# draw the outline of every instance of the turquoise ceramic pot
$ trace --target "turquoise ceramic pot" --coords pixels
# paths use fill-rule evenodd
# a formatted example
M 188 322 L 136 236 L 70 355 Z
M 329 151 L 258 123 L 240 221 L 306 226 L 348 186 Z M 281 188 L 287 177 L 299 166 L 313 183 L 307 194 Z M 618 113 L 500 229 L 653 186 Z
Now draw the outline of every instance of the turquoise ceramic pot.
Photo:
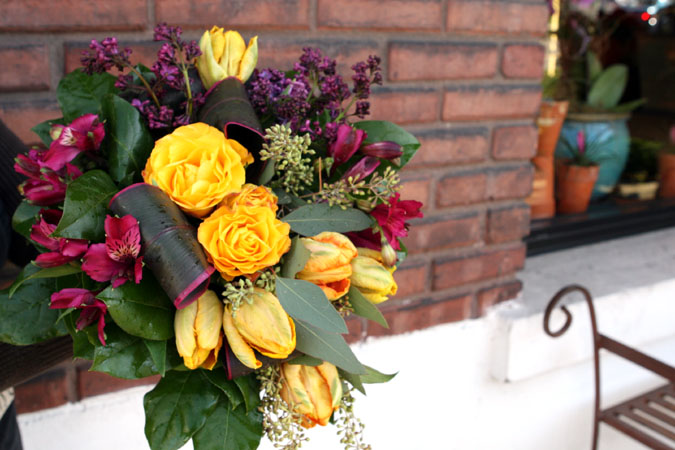
M 607 114 L 569 113 L 564 123 L 559 141 L 555 151 L 555 157 L 564 159 L 572 156 L 570 152 L 561 141 L 565 139 L 570 143 L 576 146 L 576 136 L 579 131 L 583 130 L 591 147 L 589 155 L 599 162 L 599 175 L 592 194 L 592 200 L 606 196 L 613 190 L 619 179 L 625 166 L 629 152 L 630 142 L 629 132 L 626 123 L 629 115 Z

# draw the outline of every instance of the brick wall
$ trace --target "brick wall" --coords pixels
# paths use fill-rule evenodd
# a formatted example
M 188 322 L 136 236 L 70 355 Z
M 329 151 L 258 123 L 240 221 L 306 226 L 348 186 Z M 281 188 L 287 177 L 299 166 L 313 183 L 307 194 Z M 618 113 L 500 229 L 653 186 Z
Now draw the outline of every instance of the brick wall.
M 532 172 L 528 159 L 534 155 L 537 135 L 533 120 L 539 106 L 547 12 L 544 0 L 257 0 L 121 0 L 114 2 L 75 0 L 3 0 L 0 17 L 0 56 L 4 64 L 0 77 L 0 118 L 26 142 L 34 142 L 30 126 L 59 115 L 54 93 L 60 76 L 78 66 L 80 53 L 91 39 L 114 35 L 133 50 L 137 62 L 151 63 L 158 46 L 151 41 L 153 24 L 164 21 L 182 26 L 187 37 L 198 39 L 204 29 L 214 24 L 239 29 L 245 37 L 260 35 L 260 66 L 290 67 L 304 46 L 320 46 L 328 55 L 339 58 L 341 74 L 349 75 L 349 65 L 374 53 L 382 56 L 386 85 L 374 92 L 371 117 L 397 122 L 416 134 L 423 144 L 417 156 L 401 174 L 404 180 L 403 197 L 423 200 L 425 217 L 415 222 L 406 243 L 411 255 L 396 274 L 400 294 L 381 306 L 391 325 L 389 330 L 354 319 L 349 321 L 352 341 L 368 335 L 393 334 L 482 315 L 489 306 L 515 296 L 521 287 L 514 275 L 524 264 L 525 250 L 522 239 L 529 229 L 529 211 L 523 200 L 530 191 Z M 63 401 L 98 392 L 78 382 L 82 367 L 69 366 L 49 380 L 64 383 Z

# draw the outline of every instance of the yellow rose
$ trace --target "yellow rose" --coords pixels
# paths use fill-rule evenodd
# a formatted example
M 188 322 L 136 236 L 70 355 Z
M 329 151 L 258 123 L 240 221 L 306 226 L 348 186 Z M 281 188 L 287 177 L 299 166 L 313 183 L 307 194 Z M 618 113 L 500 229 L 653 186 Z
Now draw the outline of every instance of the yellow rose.
M 247 47 L 241 35 L 235 31 L 226 31 L 222 28 L 216 26 L 204 33 L 198 43 L 202 53 L 196 60 L 196 66 L 204 87 L 208 89 L 219 81 L 229 77 L 236 77 L 243 83 L 250 77 L 257 63 L 258 56 L 257 35 L 251 39 Z
M 255 369 L 260 368 L 262 364 L 255 356 L 253 349 L 270 358 L 285 359 L 294 351 L 296 344 L 295 326 L 293 321 L 284 310 L 276 296 L 265 290 L 255 287 L 251 298 L 244 299 L 233 315 L 231 306 L 226 307 L 223 316 L 223 328 L 233 354 L 246 366 Z
M 301 238 L 301 242 L 311 253 L 308 261 L 303 269 L 295 277 L 313 283 L 321 288 L 329 300 L 335 300 L 346 294 L 350 286 L 350 277 L 352 273 L 351 260 L 357 256 L 357 250 L 348 238 L 338 233 L 332 232 L 324 232 L 310 238 Z
M 176 340 L 176 345 L 179 355 L 183 357 L 185 366 L 193 370 L 200 367 L 210 370 L 215 366 L 222 343 L 221 327 L 223 314 L 223 305 L 214 292 L 209 290 L 194 302 L 182 309 L 176 311 L 174 324 Z
M 377 304 L 387 300 L 389 296 L 395 295 L 397 291 L 397 285 L 392 274 L 396 269 L 395 267 L 389 268 L 385 267 L 381 252 L 365 248 L 358 248 L 358 256 L 351 261 L 352 273 L 350 280 L 352 285 L 358 288 L 361 293 L 373 304 Z
M 277 264 L 283 254 L 289 250 L 291 243 L 289 236 L 290 225 L 277 219 L 274 211 L 266 206 L 255 206 L 239 205 L 231 210 L 227 205 L 222 205 L 200 224 L 198 231 L 198 240 L 204 249 L 209 259 L 225 279 L 229 281 L 238 276 L 252 274 L 260 270 Z
M 281 365 L 282 380 L 281 397 L 293 410 L 304 416 L 301 425 L 306 428 L 312 428 L 317 424 L 325 426 L 328 422 L 333 412 L 338 408 L 342 395 L 342 387 L 336 367 L 328 362 L 324 362 L 320 365 L 315 367 L 285 363 Z
M 234 209 L 237 205 L 254 206 L 266 206 L 276 212 L 278 208 L 277 203 L 277 196 L 272 193 L 266 186 L 259 186 L 252 184 L 245 184 L 240 193 L 230 194 L 224 199 L 222 204 L 227 206 L 231 209 Z
M 230 193 L 239 191 L 245 182 L 245 173 L 244 164 L 253 160 L 247 150 L 236 141 L 226 139 L 222 131 L 203 123 L 195 123 L 178 128 L 172 133 L 158 140 L 146 164 L 143 176 L 145 182 L 157 186 L 169 196 L 184 212 L 199 218 L 204 217 Z

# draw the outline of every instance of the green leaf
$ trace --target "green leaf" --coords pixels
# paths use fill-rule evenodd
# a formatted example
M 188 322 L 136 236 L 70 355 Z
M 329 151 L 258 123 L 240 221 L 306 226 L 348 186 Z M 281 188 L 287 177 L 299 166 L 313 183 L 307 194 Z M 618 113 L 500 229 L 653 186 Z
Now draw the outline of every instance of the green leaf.
M 347 380 L 352 386 L 366 396 L 366 391 L 361 380 L 361 375 L 358 375 L 350 373 L 339 368 L 339 374 L 341 379 Z
M 108 174 L 100 170 L 94 170 L 85 173 L 70 183 L 67 189 L 63 215 L 54 233 L 55 236 L 77 239 L 85 239 L 93 241 L 103 241 L 105 237 L 104 228 L 104 222 L 107 211 L 108 203 L 112 197 L 118 190 Z
M 249 412 L 257 409 L 260 401 L 259 392 L 260 394 L 260 388 L 254 374 L 238 377 L 233 380 L 239 389 L 243 396 L 244 404 L 246 411 Z
M 243 406 L 233 410 L 222 395 L 213 411 L 206 420 L 205 424 L 193 436 L 194 450 L 222 450 L 226 449 L 249 450 L 254 450 L 258 448 L 263 433 L 262 422 L 262 414 L 256 410 L 247 411 Z
M 344 320 L 336 310 L 320 288 L 314 284 L 303 280 L 297 280 L 288 278 L 276 277 L 276 295 L 285 311 L 294 319 L 301 320 L 328 331 L 338 333 L 347 333 L 348 330 Z
M 310 324 L 295 320 L 297 338 L 296 349 L 301 352 L 320 359 L 330 362 L 336 366 L 352 373 L 359 374 L 365 373 L 365 367 L 359 362 L 342 336 L 338 334 L 325 331 Z
M 141 173 L 154 146 L 154 142 L 138 110 L 128 102 L 116 95 L 107 95 L 103 100 L 102 104 L 104 117 L 106 118 L 106 137 L 104 143 L 108 159 L 109 173 L 115 182 L 120 183 L 124 180 L 141 181 Z
M 282 189 L 278 188 L 274 188 L 272 189 L 273 193 L 277 196 L 277 204 L 280 205 L 285 205 L 291 203 L 292 200 L 291 195 Z
M 159 374 L 163 377 L 165 376 L 166 370 L 167 349 L 168 341 L 165 340 L 161 341 L 155 341 L 146 339 L 143 341 L 146 347 Z
M 612 112 L 621 113 L 625 113 L 629 112 L 646 103 L 647 99 L 643 98 L 631 101 L 620 104 L 612 108 L 609 108 L 608 111 Z
M 106 304 L 111 315 L 116 324 L 129 334 L 151 340 L 165 340 L 174 337 L 174 322 L 175 308 L 161 287 L 149 271 L 145 269 L 143 278 L 139 284 L 129 281 L 117 288 L 110 286 L 96 296 Z
M 66 287 L 75 287 L 79 284 L 76 276 L 56 278 L 36 278 L 28 280 L 18 287 L 11 298 L 7 289 L 0 292 L 0 341 L 15 345 L 28 345 L 67 334 L 63 321 L 57 321 L 63 311 L 49 308 L 51 294 Z M 29 263 L 18 277 L 27 278 L 41 269 Z
M 18 288 L 25 282 L 32 279 L 47 278 L 56 278 L 71 275 L 82 272 L 82 270 L 79 264 L 74 263 L 70 264 L 65 264 L 60 266 L 48 268 L 40 268 L 36 266 L 39 270 L 29 273 L 23 270 L 17 277 L 9 289 L 9 296 L 12 297 Z
M 400 167 L 405 166 L 415 154 L 420 145 L 419 141 L 410 133 L 393 123 L 386 121 L 375 121 L 369 120 L 354 123 L 355 128 L 366 131 L 367 135 L 364 143 L 372 143 L 384 141 L 393 141 L 402 146 L 403 153 L 400 159 Z
M 604 109 L 612 108 L 617 106 L 622 96 L 627 84 L 628 78 L 628 67 L 622 64 L 616 64 L 607 68 L 598 76 L 596 81 L 592 85 L 588 94 L 587 103 L 592 107 Z
M 320 359 L 316 358 L 306 355 L 301 355 L 289 361 L 288 360 L 288 364 L 295 365 L 302 365 L 315 367 L 320 365 L 324 362 Z
M 397 238 L 399 243 L 400 248 L 401 249 L 396 251 L 397 260 L 396 265 L 397 269 L 403 262 L 407 258 L 408 252 L 407 248 L 405 245 L 401 240 Z
M 64 120 L 68 123 L 81 116 L 88 113 L 96 114 L 101 116 L 102 108 L 102 100 L 106 94 L 117 93 L 118 89 L 114 85 L 117 78 L 107 73 L 87 75 L 80 68 L 65 76 L 59 83 L 57 90 L 57 99 L 63 113 Z
M 375 322 L 386 328 L 389 328 L 388 323 L 378 308 L 365 298 L 358 288 L 351 286 L 349 290 L 349 301 L 353 308 L 355 314 Z
M 95 354 L 91 370 L 103 372 L 119 378 L 132 379 L 144 378 L 159 373 L 148 348 L 143 339 L 129 334 L 117 327 L 112 323 L 106 323 L 105 331 L 106 335 L 106 345 L 96 347 Z
M 590 84 L 593 84 L 602 73 L 602 65 L 594 52 L 590 51 L 586 53 L 586 58 L 588 77 Z
M 332 231 L 340 233 L 352 231 L 359 231 L 368 228 L 372 225 L 372 219 L 368 215 L 361 211 L 353 208 L 348 208 L 344 210 L 338 207 L 331 207 L 326 203 L 303 205 L 281 219 L 290 225 L 292 230 L 297 233 L 304 236 L 314 236 L 325 231 Z
M 297 273 L 304 268 L 311 254 L 302 243 L 297 236 L 292 239 L 292 244 L 288 253 L 284 257 L 284 262 L 281 269 L 281 276 L 285 278 L 294 278 Z
M 58 118 L 56 119 L 48 120 L 37 125 L 31 128 L 31 129 L 40 139 L 46 147 L 49 147 L 52 141 L 50 131 L 53 125 L 58 124 L 65 125 L 66 123 L 63 118 Z
M 40 206 L 30 204 L 27 200 L 22 200 L 15 212 L 12 218 L 12 226 L 15 231 L 29 240 L 31 231 L 32 225 L 36 223 L 36 219 L 39 212 L 42 207 Z
M 202 373 L 206 379 L 225 394 L 232 409 L 233 409 L 240 405 L 244 400 L 242 392 L 233 380 L 228 380 L 226 372 L 221 366 L 212 370 L 204 370 Z
M 145 434 L 151 449 L 156 450 L 163 449 L 177 449 L 183 446 L 206 422 L 208 416 L 212 413 L 218 402 L 220 391 L 205 381 L 198 370 L 192 371 L 168 371 L 153 390 L 147 393 L 144 398 L 145 421 Z
M 398 373 L 390 374 L 385 374 L 380 372 L 373 368 L 365 365 L 366 373 L 360 376 L 362 382 L 368 384 L 386 383 L 395 377 Z
M 65 316 L 63 320 L 68 332 L 71 336 L 73 344 L 73 357 L 88 360 L 93 360 L 96 346 L 90 342 L 86 331 L 78 331 L 76 328 L 76 316 L 80 313 L 74 311 Z
M 275 164 L 274 160 L 268 160 L 259 178 L 258 183 L 260 185 L 264 185 L 271 181 L 274 176 L 275 172 Z

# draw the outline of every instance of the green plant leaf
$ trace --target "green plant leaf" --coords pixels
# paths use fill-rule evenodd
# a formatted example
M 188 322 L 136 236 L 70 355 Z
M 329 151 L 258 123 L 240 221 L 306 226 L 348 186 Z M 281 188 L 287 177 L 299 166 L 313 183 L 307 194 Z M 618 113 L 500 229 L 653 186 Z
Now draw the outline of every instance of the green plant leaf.
M 172 303 L 149 271 L 145 269 L 142 281 L 138 284 L 128 281 L 116 289 L 110 286 L 98 294 L 97 298 L 103 300 L 116 324 L 129 334 L 151 340 L 165 340 L 174 337 L 174 321 L 175 309 Z
M 284 262 L 281 269 L 281 277 L 293 279 L 297 273 L 304 268 L 311 254 L 302 243 L 297 236 L 292 239 L 292 244 L 288 253 L 284 257 Z
M 167 349 L 168 341 L 165 340 L 161 341 L 157 341 L 144 339 L 143 341 L 146 347 L 159 374 L 163 377 L 165 376 L 166 370 Z
M 620 100 L 626 87 L 628 79 L 628 67 L 622 64 L 616 64 L 607 68 L 598 76 L 596 81 L 592 84 L 587 99 L 587 103 L 591 106 L 596 108 L 607 109 L 616 107 Z
M 95 354 L 91 370 L 103 372 L 119 378 L 132 379 L 144 378 L 159 373 L 148 348 L 142 338 L 130 335 L 112 323 L 106 323 L 105 331 L 106 337 L 106 346 L 96 346 Z
M 28 239 L 30 238 L 31 229 L 33 224 L 35 224 L 38 213 L 42 207 L 40 206 L 30 204 L 27 200 L 22 200 L 22 201 L 17 208 L 12 218 L 12 228 L 18 233 Z
M 647 99 L 643 98 L 631 101 L 620 104 L 612 108 L 610 108 L 607 110 L 611 112 L 622 113 L 626 113 L 631 111 L 646 103 Z
M 339 374 L 341 379 L 348 381 L 352 386 L 366 396 L 366 391 L 362 381 L 361 380 L 361 375 L 353 374 L 338 368 Z
M 59 118 L 55 119 L 51 119 L 34 126 L 31 129 L 40 139 L 46 147 L 49 147 L 52 141 L 53 141 L 50 134 L 50 131 L 53 125 L 58 124 L 65 125 L 66 123 L 63 118 Z
M 72 263 L 50 268 L 41 268 L 36 266 L 39 270 L 30 273 L 26 271 L 22 271 L 13 282 L 9 289 L 9 297 L 13 296 L 17 289 L 25 282 L 32 279 L 45 278 L 56 278 L 71 275 L 82 272 L 81 267 L 76 263 Z M 31 264 L 35 264 L 32 261 Z
M 126 185 L 136 181 L 141 181 L 141 173 L 152 150 L 154 142 L 137 109 L 128 102 L 116 95 L 110 95 L 104 97 L 102 104 L 103 114 L 106 119 L 106 135 L 104 144 L 107 155 L 109 168 L 108 172 L 116 183 L 120 183 L 124 180 L 129 182 L 120 185 Z
M 96 346 L 90 342 L 86 331 L 78 331 L 76 328 L 76 316 L 80 313 L 72 310 L 71 313 L 67 315 L 62 319 L 71 337 L 73 344 L 73 357 L 88 360 L 93 360 Z
M 586 54 L 586 58 L 588 77 L 589 81 L 591 85 L 598 79 L 602 72 L 602 65 L 594 52 L 588 51 Z
M 221 390 L 226 397 L 232 409 L 237 407 L 245 401 L 241 390 L 233 380 L 228 380 L 225 370 L 221 367 L 217 367 L 212 370 L 204 370 L 202 373 L 206 379 L 216 387 Z
M 81 116 L 88 113 L 96 114 L 101 116 L 102 108 L 102 101 L 106 94 L 117 93 L 118 89 L 114 85 L 117 78 L 107 73 L 87 75 L 80 68 L 65 76 L 59 83 L 57 90 L 57 99 L 62 111 L 64 120 L 68 123 Z
M 302 206 L 282 218 L 282 220 L 290 225 L 292 230 L 297 233 L 304 236 L 314 236 L 325 231 L 332 231 L 340 233 L 352 231 L 359 231 L 368 228 L 372 225 L 372 219 L 368 215 L 361 211 L 353 208 L 348 208 L 344 210 L 338 207 L 331 207 L 326 203 L 319 203 Z
M 262 422 L 262 414 L 256 410 L 248 411 L 242 406 L 235 409 L 231 408 L 225 396 L 221 395 L 220 399 L 217 403 L 215 408 L 208 417 L 205 424 L 193 436 L 194 450 L 222 450 L 226 449 L 249 450 L 254 450 L 258 448 L 263 433 Z
M 274 176 L 275 172 L 275 164 L 274 160 L 267 160 L 267 161 L 258 181 L 258 185 L 264 185 L 271 181 Z
M 239 389 L 243 396 L 244 404 L 246 411 L 249 412 L 257 409 L 260 401 L 260 388 L 257 380 L 254 374 L 238 377 L 233 380 Z
M 100 170 L 94 170 L 85 173 L 70 183 L 67 189 L 63 215 L 54 233 L 55 236 L 77 239 L 84 239 L 101 242 L 105 239 L 104 222 L 107 211 L 108 202 L 118 190 L 108 174 Z
M 373 304 L 365 298 L 358 288 L 351 286 L 348 293 L 350 302 L 354 310 L 355 314 L 375 322 L 386 328 L 389 328 L 388 323 L 376 305 Z
M 181 447 L 200 429 L 204 426 L 208 417 L 217 405 L 220 395 L 220 391 L 209 383 L 205 381 L 199 370 L 191 371 L 169 371 L 152 390 L 145 395 L 144 399 L 145 419 L 145 435 L 152 450 L 177 449 Z
M 320 365 L 324 362 L 320 359 L 316 358 L 306 355 L 301 355 L 289 361 L 288 360 L 288 364 L 295 365 L 302 365 L 315 367 Z
M 340 334 L 331 333 L 304 322 L 296 320 L 296 349 L 301 352 L 319 359 L 330 362 L 336 366 L 352 373 L 359 374 L 365 373 L 365 368 L 357 359 L 344 339 Z
M 297 280 L 288 278 L 276 277 L 276 295 L 285 311 L 294 319 L 301 320 L 328 331 L 338 333 L 347 333 L 348 330 L 344 320 L 336 310 L 319 287 L 309 282 L 302 280 Z
M 405 166 L 415 154 L 420 145 L 419 141 L 410 133 L 392 122 L 368 120 L 354 123 L 355 128 L 366 131 L 367 136 L 363 143 L 372 143 L 384 141 L 393 141 L 402 146 L 403 153 L 400 159 L 400 167 Z
M 380 372 L 373 368 L 365 365 L 366 373 L 360 376 L 362 382 L 368 384 L 372 384 L 385 383 L 389 381 L 395 377 L 398 373 L 390 374 L 385 374 Z

